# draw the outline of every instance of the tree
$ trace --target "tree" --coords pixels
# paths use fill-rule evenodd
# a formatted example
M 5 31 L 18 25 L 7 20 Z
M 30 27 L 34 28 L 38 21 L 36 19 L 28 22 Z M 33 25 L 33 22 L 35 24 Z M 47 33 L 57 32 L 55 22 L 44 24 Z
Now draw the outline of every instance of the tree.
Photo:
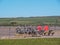
M 10 25 L 15 26 L 17 25 L 17 22 L 11 22 Z

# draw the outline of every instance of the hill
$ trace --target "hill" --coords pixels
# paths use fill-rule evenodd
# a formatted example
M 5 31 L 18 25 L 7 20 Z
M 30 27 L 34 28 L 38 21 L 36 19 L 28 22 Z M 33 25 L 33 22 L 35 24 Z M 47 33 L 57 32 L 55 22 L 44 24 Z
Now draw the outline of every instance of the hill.
M 47 25 L 45 24 L 52 25 L 56 25 L 60 26 L 60 16 L 47 16 L 43 17 L 22 17 L 10 18 L 0 18 L 0 26 L 5 26 L 16 25 L 14 26 L 19 25 L 40 25 L 38 24 L 43 25 Z

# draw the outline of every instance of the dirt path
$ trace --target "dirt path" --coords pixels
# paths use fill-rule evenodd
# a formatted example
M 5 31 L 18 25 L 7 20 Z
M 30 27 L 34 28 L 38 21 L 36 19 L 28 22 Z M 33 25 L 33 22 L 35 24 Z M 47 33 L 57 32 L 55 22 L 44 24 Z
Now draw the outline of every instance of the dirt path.
M 55 30 L 55 34 L 52 36 L 46 36 L 34 37 L 29 36 L 25 37 L 23 37 L 27 35 L 14 36 L 4 36 L 0 37 L 0 39 L 25 39 L 30 38 L 28 39 L 33 38 L 60 38 L 60 30 Z
M 34 37 L 26 36 L 28 37 L 20 36 L 16 36 L 16 29 L 15 31 L 16 27 L 0 27 L 0 39 L 8 39 L 9 38 L 13 39 L 17 39 L 30 38 L 60 38 L 60 30 L 54 30 L 55 34 L 52 36 L 46 36 Z M 8 29 L 11 28 L 10 30 Z M 51 27 L 51 29 L 52 29 L 52 28 Z

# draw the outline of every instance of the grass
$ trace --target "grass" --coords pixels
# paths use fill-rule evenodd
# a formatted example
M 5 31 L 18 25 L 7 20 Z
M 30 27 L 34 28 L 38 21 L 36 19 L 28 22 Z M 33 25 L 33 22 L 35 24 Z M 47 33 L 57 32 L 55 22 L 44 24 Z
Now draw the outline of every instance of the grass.
M 12 39 L 8 39 L 0 40 L 0 45 L 60 45 L 60 38 L 39 38 L 37 39 L 14 39 L 16 40 Z
M 16 25 L 26 25 L 24 24 L 29 25 L 29 24 L 32 25 L 40 25 L 38 24 L 45 25 L 45 24 L 52 25 L 59 25 L 60 27 L 60 19 L 59 21 L 60 17 L 60 16 L 54 16 L 48 17 L 50 16 L 46 17 L 21 17 L 17 18 L 19 17 L 15 18 L 0 18 L 0 25 L 6 26 L 10 26 L 11 24 L 11 22 L 16 22 Z

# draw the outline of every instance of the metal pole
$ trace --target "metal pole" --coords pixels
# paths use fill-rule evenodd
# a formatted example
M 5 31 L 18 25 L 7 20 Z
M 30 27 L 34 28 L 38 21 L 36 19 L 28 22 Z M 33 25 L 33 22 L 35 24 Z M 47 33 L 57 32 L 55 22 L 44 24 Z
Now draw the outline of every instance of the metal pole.
M 11 27 L 9 27 L 9 39 L 10 37 L 10 33 Z
M 57 17 L 56 20 L 55 29 L 56 31 L 57 21 Z

